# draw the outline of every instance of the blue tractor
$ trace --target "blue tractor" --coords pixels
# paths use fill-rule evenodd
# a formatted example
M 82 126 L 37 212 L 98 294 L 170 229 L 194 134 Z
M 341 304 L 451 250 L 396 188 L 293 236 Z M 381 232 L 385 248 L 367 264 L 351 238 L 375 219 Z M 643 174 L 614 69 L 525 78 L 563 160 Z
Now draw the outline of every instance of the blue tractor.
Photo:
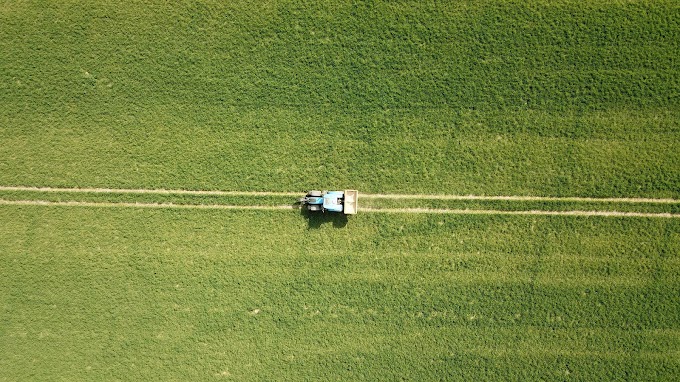
M 314 211 L 327 212 L 325 211 L 343 213 L 348 215 L 352 214 L 356 214 L 358 207 L 358 190 L 330 191 L 318 191 L 314 190 L 307 193 L 305 197 L 299 199 L 299 202 L 310 211 Z

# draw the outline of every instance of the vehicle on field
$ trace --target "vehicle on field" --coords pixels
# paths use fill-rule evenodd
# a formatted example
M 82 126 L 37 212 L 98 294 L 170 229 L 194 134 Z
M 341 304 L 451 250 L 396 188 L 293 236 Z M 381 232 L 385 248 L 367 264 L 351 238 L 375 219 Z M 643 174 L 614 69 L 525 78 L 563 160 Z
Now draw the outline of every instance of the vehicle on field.
M 310 211 L 333 212 L 343 213 L 347 215 L 357 214 L 358 205 L 358 190 L 330 191 L 320 191 L 314 190 L 309 192 L 303 197 L 298 200 L 304 208 Z

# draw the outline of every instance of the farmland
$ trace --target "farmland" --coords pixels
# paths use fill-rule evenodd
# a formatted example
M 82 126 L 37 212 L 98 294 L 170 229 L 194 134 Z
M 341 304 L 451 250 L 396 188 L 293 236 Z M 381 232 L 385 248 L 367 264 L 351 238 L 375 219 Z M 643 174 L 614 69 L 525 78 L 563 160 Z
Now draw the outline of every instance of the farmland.
M 0 13 L 0 103 L 0 159 L 0 184 L 298 191 L 321 184 L 333 187 L 352 186 L 370 192 L 411 192 L 497 194 L 678 197 L 680 157 L 679 71 L 680 11 L 675 0 L 611 4 L 607 1 L 453 2 L 301 3 L 235 2 L 169 6 L 163 3 L 131 2 L 125 7 L 103 1 L 87 7 L 60 1 L 44 4 L 28 2 L 5 5 Z
M 680 218 L 680 5 L 675 1 L 299 1 L 113 2 L 0 2 L 0 380 L 676 380 L 680 371 Z M 366 211 L 350 217 L 312 216 L 293 209 L 237 209 L 291 205 L 295 197 L 278 194 L 321 188 L 356 188 L 373 196 L 360 200 Z M 472 198 L 389 198 L 395 194 L 480 196 Z M 450 213 L 408 213 L 407 209 L 492 212 L 488 214 Z M 166 192 L 162 190 L 223 190 L 242 194 Z M 650 216 L 593 216 L 612 211 Z M 592 213 L 577 215 L 540 215 L 559 211 Z M 533 210 L 537 215 L 509 215 Z
M 342 230 L 326 224 L 310 230 L 304 217 L 288 212 L 184 211 L 27 206 L 4 206 L 1 210 L 2 231 L 12 239 L 2 241 L 3 318 L 2 367 L 11 379 L 66 377 L 77 379 L 209 379 L 225 371 L 236 379 L 412 379 L 523 378 L 574 379 L 644 379 L 652 375 L 670 380 L 678 371 L 679 284 L 680 220 L 576 218 L 463 217 L 432 215 L 358 215 Z

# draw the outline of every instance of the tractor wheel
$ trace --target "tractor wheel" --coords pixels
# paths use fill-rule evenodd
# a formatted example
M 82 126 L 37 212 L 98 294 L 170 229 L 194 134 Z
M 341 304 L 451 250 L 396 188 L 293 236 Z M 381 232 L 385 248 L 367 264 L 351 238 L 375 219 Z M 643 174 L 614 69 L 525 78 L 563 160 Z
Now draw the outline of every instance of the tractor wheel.
M 314 197 L 318 197 L 322 196 L 322 195 L 321 191 L 315 190 L 308 192 L 308 195 Z
M 311 211 L 318 211 L 320 210 L 320 206 L 318 205 L 308 205 L 308 210 Z

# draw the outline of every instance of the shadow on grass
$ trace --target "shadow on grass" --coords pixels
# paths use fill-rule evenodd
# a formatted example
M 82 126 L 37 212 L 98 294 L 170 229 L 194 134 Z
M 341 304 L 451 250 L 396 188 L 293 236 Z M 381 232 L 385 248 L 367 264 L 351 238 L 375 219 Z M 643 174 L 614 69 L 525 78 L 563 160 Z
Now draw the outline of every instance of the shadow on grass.
M 310 211 L 303 207 L 300 209 L 300 213 L 308 222 L 308 229 L 319 229 L 323 224 L 328 223 L 332 223 L 333 228 L 343 228 L 347 225 L 348 221 L 348 216 L 342 213 L 330 212 Z

